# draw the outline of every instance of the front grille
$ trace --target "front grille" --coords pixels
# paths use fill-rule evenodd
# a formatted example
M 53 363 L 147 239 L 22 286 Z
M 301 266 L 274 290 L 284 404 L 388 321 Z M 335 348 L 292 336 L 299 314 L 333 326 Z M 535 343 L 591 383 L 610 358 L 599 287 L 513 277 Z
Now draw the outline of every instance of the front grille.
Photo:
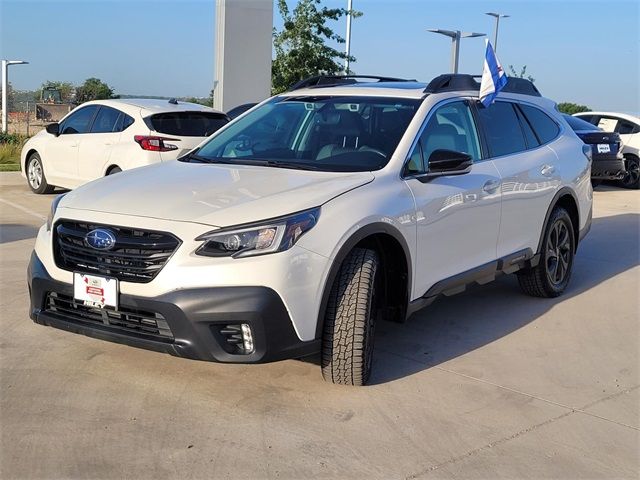
M 137 336 L 145 337 L 166 342 L 172 342 L 174 337 L 164 317 L 158 313 L 124 306 L 120 306 L 117 310 L 99 308 L 87 306 L 77 301 L 73 297 L 54 292 L 49 292 L 46 297 L 45 312 L 79 324 L 98 326 L 104 329 Z
M 103 275 L 130 282 L 143 283 L 151 281 L 159 272 L 180 244 L 180 240 L 168 233 L 115 226 L 108 226 L 65 220 L 61 220 L 56 225 L 54 232 L 54 254 L 56 265 L 64 270 Z M 98 250 L 88 245 L 85 240 L 86 234 L 97 228 L 103 228 L 111 231 L 116 238 L 115 248 L 109 250 Z

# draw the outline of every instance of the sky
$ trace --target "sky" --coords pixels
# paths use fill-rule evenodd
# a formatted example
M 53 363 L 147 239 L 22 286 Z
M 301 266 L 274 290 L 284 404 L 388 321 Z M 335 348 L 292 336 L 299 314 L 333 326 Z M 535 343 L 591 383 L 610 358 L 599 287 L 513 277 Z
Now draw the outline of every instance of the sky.
M 636 0 L 501 0 L 353 0 L 353 8 L 365 14 L 353 21 L 351 52 L 358 60 L 350 66 L 356 73 L 404 77 L 426 81 L 450 69 L 450 39 L 426 31 L 428 27 L 485 33 L 493 40 L 494 19 L 483 13 L 492 11 L 511 15 L 500 22 L 498 57 L 507 72 L 510 64 L 518 70 L 525 65 L 544 96 L 559 102 L 568 101 L 586 105 L 593 109 L 640 113 L 640 2 Z M 60 80 L 80 84 L 88 77 L 99 77 L 121 94 L 173 96 L 208 96 L 214 81 L 215 0 L 75 0 L 0 0 L 0 58 L 26 60 L 31 64 L 10 67 L 10 79 L 14 88 L 20 90 L 36 89 L 46 80 Z M 469 38 L 461 42 L 460 73 L 481 74 L 484 55 L 483 38 Z M 324 0 L 323 5 L 346 7 L 347 0 Z M 345 19 L 331 24 L 335 31 L 344 36 Z M 282 23 L 274 7 L 274 25 L 278 28 Z

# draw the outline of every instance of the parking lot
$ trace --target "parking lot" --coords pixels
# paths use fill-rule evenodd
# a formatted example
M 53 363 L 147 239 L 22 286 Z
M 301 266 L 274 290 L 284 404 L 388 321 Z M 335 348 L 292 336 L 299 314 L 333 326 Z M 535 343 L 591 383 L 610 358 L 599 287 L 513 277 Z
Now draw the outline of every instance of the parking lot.
M 514 276 L 438 301 L 403 324 L 378 324 L 372 385 L 363 388 L 341 387 L 322 382 L 317 358 L 253 366 L 197 362 L 102 341 L 37 325 L 29 320 L 26 269 L 36 233 L 46 217 L 53 195 L 33 196 L 18 173 L 0 173 L 0 323 L 2 327 L 0 367 L 1 478 L 447 478 L 637 478 L 639 466 L 640 392 L 639 362 L 640 280 L 640 199 L 637 192 L 604 186 L 595 190 L 593 227 L 576 256 L 573 278 L 565 295 L 558 299 L 536 299 L 521 294 Z

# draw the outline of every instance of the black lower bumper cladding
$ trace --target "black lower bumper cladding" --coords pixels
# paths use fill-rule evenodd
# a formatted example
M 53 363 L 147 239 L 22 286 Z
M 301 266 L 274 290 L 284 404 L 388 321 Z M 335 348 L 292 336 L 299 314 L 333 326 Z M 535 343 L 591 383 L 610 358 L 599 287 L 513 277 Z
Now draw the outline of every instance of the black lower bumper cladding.
M 611 160 L 598 160 L 594 159 L 592 163 L 591 174 L 591 179 L 606 180 L 617 180 L 622 178 L 626 172 L 623 158 L 619 159 Z
M 229 363 L 263 363 L 291 358 L 297 358 L 316 353 L 320 350 L 320 340 L 304 342 L 299 339 L 283 302 L 276 292 L 266 287 L 217 287 L 179 290 L 152 298 L 119 294 L 119 311 L 103 312 L 104 322 L 100 322 L 100 313 L 73 304 L 73 285 L 53 280 L 34 251 L 27 269 L 31 304 L 30 317 L 36 323 L 96 338 L 192 359 Z M 254 348 L 252 353 L 242 354 L 230 353 L 229 346 L 219 332 L 229 324 L 249 324 L 252 332 Z M 130 320 L 142 318 L 146 328 L 141 328 Z M 147 328 L 147 324 L 152 324 L 156 317 L 159 327 Z

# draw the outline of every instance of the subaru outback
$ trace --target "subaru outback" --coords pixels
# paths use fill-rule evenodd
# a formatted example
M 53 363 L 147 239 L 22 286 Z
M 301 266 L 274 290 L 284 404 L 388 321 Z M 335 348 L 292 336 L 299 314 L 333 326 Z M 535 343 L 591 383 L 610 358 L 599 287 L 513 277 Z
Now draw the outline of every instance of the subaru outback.
M 471 75 L 441 75 L 428 84 L 383 77 L 315 77 L 299 83 L 289 91 L 269 99 L 235 119 L 182 158 L 99 179 L 54 199 L 48 221 L 39 231 L 29 267 L 30 317 L 38 323 L 102 339 L 194 359 L 235 363 L 260 363 L 320 353 L 323 378 L 338 384 L 365 385 L 372 370 L 374 327 L 379 318 L 400 322 L 438 297 L 453 295 L 473 283 L 486 283 L 502 273 L 515 273 L 524 292 L 541 298 L 561 295 L 570 280 L 576 250 L 591 224 L 590 149 L 578 138 L 549 101 L 529 81 L 511 78 L 489 108 L 478 103 L 479 84 Z

